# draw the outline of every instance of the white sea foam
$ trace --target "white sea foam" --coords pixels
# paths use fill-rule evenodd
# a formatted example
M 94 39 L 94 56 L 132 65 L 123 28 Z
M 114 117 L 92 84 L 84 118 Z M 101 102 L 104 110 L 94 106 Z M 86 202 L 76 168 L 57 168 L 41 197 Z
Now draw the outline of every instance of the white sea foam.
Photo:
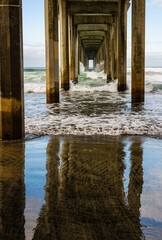
M 87 117 L 80 115 L 69 116 L 55 115 L 50 115 L 38 117 L 40 118 L 35 117 L 31 119 L 26 118 L 26 133 L 29 134 L 41 136 L 42 135 L 121 135 L 125 134 L 150 135 L 162 135 L 162 124 L 153 118 L 154 117 L 150 118 L 150 116 L 146 115 L 144 117 L 137 114 L 133 116 L 121 115 L 116 115 L 112 114 L 108 116 L 92 117 Z M 149 116 L 149 121 L 148 119 Z
M 147 69 L 146 80 L 146 101 L 144 105 L 138 106 L 135 108 L 131 106 L 131 76 L 128 69 L 127 82 L 128 88 L 126 92 L 119 94 L 117 90 L 117 80 L 107 83 L 107 75 L 103 72 L 97 72 L 93 71 L 89 72 L 82 72 L 79 77 L 79 83 L 75 85 L 71 84 L 70 91 L 66 92 L 61 89 L 61 100 L 59 104 L 53 104 L 47 105 L 45 97 L 46 87 L 45 83 L 31 82 L 25 83 L 25 93 L 33 93 L 25 95 L 26 111 L 26 133 L 30 135 L 35 135 L 39 136 L 44 135 L 95 135 L 119 135 L 123 134 L 152 135 L 162 135 L 162 88 L 161 79 L 162 77 L 160 69 L 156 71 L 151 69 Z M 159 72 L 159 79 L 155 78 Z M 148 76 L 150 77 L 150 81 L 148 81 Z M 37 93 L 44 93 L 42 94 L 35 94 Z
M 87 78 L 96 79 L 100 78 L 105 79 L 107 78 L 107 76 L 103 71 L 99 72 L 92 71 L 90 72 L 86 72 L 86 76 Z
M 85 71 L 85 68 L 82 62 L 80 62 L 80 71 L 83 72 Z
M 27 93 L 45 93 L 46 91 L 46 87 L 45 83 L 25 83 L 24 88 L 24 92 Z
M 90 93 L 97 92 L 108 92 L 110 93 L 117 92 L 117 81 L 114 81 L 110 83 L 101 85 L 102 83 L 102 81 L 96 80 L 96 85 L 92 85 L 94 84 L 94 81 L 91 81 L 91 84 L 89 80 L 89 85 L 84 84 L 72 85 L 70 91 L 71 92 L 92 92 Z M 92 74 L 93 76 L 93 73 Z
M 46 135 L 121 135 L 125 134 L 150 135 L 154 136 L 158 135 L 162 135 L 162 100 L 159 95 L 153 96 L 148 95 L 145 106 L 133 109 L 130 102 L 130 95 L 126 96 L 115 93 L 108 94 L 105 92 L 98 92 L 94 93 L 84 92 L 84 96 L 82 92 L 75 93 L 77 92 L 66 93 L 62 90 L 62 101 L 58 104 L 45 105 L 45 99 L 40 99 L 39 95 L 26 100 L 27 107 L 26 108 L 26 133 L 30 135 L 35 135 L 39 136 Z

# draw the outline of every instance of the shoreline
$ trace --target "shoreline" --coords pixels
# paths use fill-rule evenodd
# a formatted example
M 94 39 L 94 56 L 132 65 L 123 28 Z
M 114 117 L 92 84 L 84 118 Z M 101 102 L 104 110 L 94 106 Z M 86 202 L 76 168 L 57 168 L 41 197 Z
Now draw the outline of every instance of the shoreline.
M 73 139 L 71 138 L 78 139 L 76 138 L 87 139 L 85 138 L 94 139 L 107 139 L 124 138 L 146 138 L 158 140 L 162 140 L 162 135 L 153 136 L 149 135 L 142 135 L 138 134 L 130 135 L 125 134 L 121 135 L 72 135 L 68 134 L 70 135 L 43 135 L 39 136 L 33 135 L 27 135 L 22 139 L 17 139 L 10 141 L 12 140 L 1 140 L 0 138 L 0 143 L 6 142 L 10 143 L 11 142 L 25 142 L 34 140 L 44 138 L 68 138 Z

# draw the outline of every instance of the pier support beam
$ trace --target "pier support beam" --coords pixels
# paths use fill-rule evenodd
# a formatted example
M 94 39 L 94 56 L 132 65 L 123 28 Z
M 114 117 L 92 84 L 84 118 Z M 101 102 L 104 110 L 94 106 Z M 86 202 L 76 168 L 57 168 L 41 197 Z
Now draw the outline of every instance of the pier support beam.
M 112 75 L 112 26 L 108 26 L 107 37 L 108 53 L 107 68 L 107 82 L 111 81 L 113 80 Z
M 115 26 L 114 33 L 114 49 L 115 47 L 114 52 L 114 79 L 117 79 L 118 77 L 118 18 L 117 14 L 114 18 L 114 28 Z
M 133 0 L 132 3 L 132 101 L 133 103 L 138 102 L 144 102 L 144 97 L 145 77 L 145 0 Z
M 83 63 L 84 69 L 86 65 L 85 56 L 85 48 L 83 46 Z
M 126 74 L 127 54 L 126 47 L 127 49 L 127 0 L 119 0 L 118 13 L 118 91 L 125 91 L 126 89 Z
M 80 68 L 81 54 L 81 40 L 79 34 L 78 35 L 78 74 L 80 74 Z
M 10 0 L 1 0 L 0 5 L 0 139 L 5 140 L 12 140 L 24 137 L 24 94 L 23 71 L 23 47 L 22 24 L 22 0 L 12 0 L 12 5 Z
M 79 62 L 78 57 L 78 51 L 79 53 L 78 48 L 78 34 L 77 25 L 75 25 L 75 31 L 74 29 L 75 39 L 75 81 L 77 84 L 78 80 L 78 60 Z
M 65 90 L 69 90 L 69 58 L 68 41 L 68 22 L 67 5 L 67 1 L 65 0 L 60 0 L 60 39 L 61 47 L 60 45 L 61 55 L 61 87 Z
M 56 0 L 45 0 L 45 28 L 46 48 L 46 87 L 47 103 L 58 103 L 59 101 L 59 55 L 58 34 L 58 1 Z
M 93 69 L 95 72 L 96 68 L 96 55 L 95 58 L 93 60 Z
M 82 43 L 81 45 L 81 62 L 83 65 L 84 67 L 84 49 Z
M 86 54 L 85 59 L 86 64 L 85 67 L 85 71 L 88 71 L 89 69 L 89 60 Z
M 107 71 L 107 54 L 108 52 L 107 47 L 108 49 L 106 38 L 108 36 L 105 36 L 104 41 L 104 47 L 105 51 L 104 56 L 104 72 L 106 75 Z
M 75 65 L 74 50 L 74 15 L 69 15 L 69 78 L 72 80 L 76 79 L 75 78 Z
M 115 49 L 114 40 L 115 28 L 114 23 L 111 28 L 111 62 L 112 60 L 111 69 L 112 67 L 111 73 L 111 77 L 113 81 L 114 79 L 114 66 L 115 62 L 114 64 L 115 60 L 115 55 L 114 57 L 115 53 Z

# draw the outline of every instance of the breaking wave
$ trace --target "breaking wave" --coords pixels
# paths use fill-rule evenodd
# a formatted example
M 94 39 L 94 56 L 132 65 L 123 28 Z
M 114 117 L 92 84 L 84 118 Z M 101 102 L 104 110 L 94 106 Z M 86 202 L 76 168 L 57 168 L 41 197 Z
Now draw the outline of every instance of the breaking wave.
M 114 82 L 107 83 L 106 80 L 106 75 L 103 71 L 99 72 L 89 71 L 91 72 L 84 72 L 84 68 L 81 64 L 81 69 L 82 71 L 79 77 L 79 84 L 74 86 L 72 84 L 72 88 L 71 91 L 83 91 L 90 92 L 100 91 L 117 92 L 117 80 L 112 81 Z M 26 70 L 25 71 L 25 93 L 45 93 L 46 91 L 46 87 L 45 82 L 46 76 L 45 69 L 28 69 Z M 162 68 L 146 68 L 146 81 L 145 90 L 147 93 L 151 92 L 155 92 L 162 93 Z M 131 72 L 129 68 L 128 67 L 127 74 L 127 92 L 131 92 Z

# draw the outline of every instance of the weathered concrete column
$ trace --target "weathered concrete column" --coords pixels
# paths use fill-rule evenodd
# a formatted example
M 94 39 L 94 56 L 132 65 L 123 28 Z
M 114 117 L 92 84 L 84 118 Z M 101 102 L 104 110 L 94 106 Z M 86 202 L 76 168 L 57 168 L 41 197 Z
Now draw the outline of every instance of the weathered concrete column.
M 103 60 L 103 47 L 101 43 L 100 50 L 100 62 L 104 61 Z
M 65 0 L 60 0 L 60 41 L 61 59 L 61 87 L 65 90 L 69 90 L 69 58 L 68 41 L 68 22 L 67 5 L 67 1 Z
M 84 49 L 82 43 L 81 45 L 81 61 L 84 66 Z
M 75 78 L 75 65 L 74 50 L 74 15 L 69 14 L 71 15 L 68 16 L 69 20 L 69 78 L 72 80 L 76 79 Z
M 114 68 L 115 54 L 114 38 L 115 30 L 114 23 L 111 28 L 111 62 L 112 60 L 111 69 L 112 67 L 111 72 L 111 77 L 113 81 L 114 79 Z
M 78 82 L 78 34 L 77 25 L 75 25 L 74 33 L 75 35 L 75 41 L 74 39 L 75 43 L 75 82 Z
M 22 24 L 22 0 L 1 0 L 0 3 L 0 139 L 7 140 L 11 140 L 25 137 L 24 136 L 24 94 L 23 71 L 23 47 Z
M 45 0 L 45 28 L 46 48 L 46 87 L 47 103 L 58 103 L 59 101 L 59 57 L 58 32 L 58 1 L 56 0 Z
M 107 37 L 108 53 L 107 68 L 107 82 L 111 81 L 113 80 L 112 75 L 112 26 L 108 26 Z
M 125 91 L 126 89 L 126 77 L 127 53 L 126 49 L 127 47 L 127 0 L 119 0 L 118 15 L 118 91 Z
M 134 1 L 134 0 L 132 2 L 132 102 L 144 102 L 144 98 L 145 78 L 145 0 L 138 0 Z
M 105 45 L 103 40 L 102 45 L 102 51 L 103 61 L 105 61 Z
M 85 64 L 85 48 L 83 46 L 83 62 L 82 62 L 85 69 L 86 62 Z
M 93 72 L 95 69 L 95 57 L 93 60 Z
M 89 60 L 87 56 L 86 57 L 86 63 L 85 70 L 88 71 L 89 69 Z
M 106 37 L 107 39 L 107 35 L 106 33 L 104 40 L 104 47 L 105 51 L 104 58 L 104 72 L 106 75 L 107 71 L 107 59 L 108 49 L 107 42 Z
M 114 79 L 117 79 L 118 77 L 118 18 L 117 14 L 114 18 Z
M 80 74 L 80 68 L 81 54 L 81 40 L 79 34 L 78 35 L 78 74 Z

